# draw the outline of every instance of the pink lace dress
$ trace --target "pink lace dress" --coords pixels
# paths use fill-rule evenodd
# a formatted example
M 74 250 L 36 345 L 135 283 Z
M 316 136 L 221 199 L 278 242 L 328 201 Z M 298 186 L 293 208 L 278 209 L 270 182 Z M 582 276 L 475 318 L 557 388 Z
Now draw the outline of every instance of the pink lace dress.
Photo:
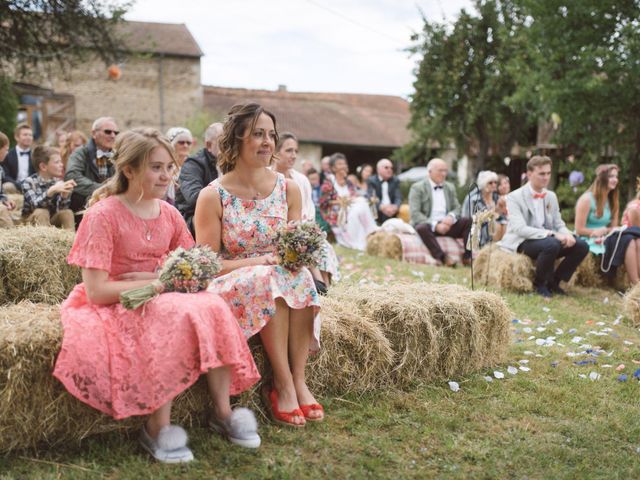
M 121 304 L 97 305 L 88 301 L 84 284 L 76 286 L 61 306 L 61 317 L 64 333 L 61 350 L 56 362 L 54 374 L 72 395 L 93 407 L 118 419 L 151 413 L 194 383 L 201 374 L 212 368 L 230 366 L 232 373 L 231 394 L 240 393 L 258 381 L 260 377 L 245 339 L 226 303 L 218 296 L 206 291 L 194 294 L 164 293 L 135 311 L 126 310 Z M 79 228 L 67 262 L 81 267 L 108 271 L 111 278 L 127 272 L 156 270 L 165 254 L 180 246 L 189 248 L 194 242 L 176 208 L 160 201 L 160 214 L 156 219 L 143 220 L 132 214 L 118 198 L 113 196 L 100 201 L 88 210 Z
M 218 294 L 226 300 L 247 338 L 259 332 L 275 314 L 275 298 L 283 298 L 290 308 L 299 309 L 311 306 L 315 307 L 314 326 L 314 333 L 310 350 L 315 351 L 319 350 L 320 319 L 318 314 L 319 308 L 319 299 L 311 273 L 305 268 L 295 273 L 276 265 L 261 265 L 240 268 L 218 277 L 210 283 L 209 290 Z M 273 253 L 275 233 L 278 228 L 286 224 L 288 209 L 286 197 L 286 181 L 283 175 L 277 174 L 276 184 L 272 192 L 267 198 L 258 200 L 246 200 L 238 197 L 225 190 L 216 179 L 212 184 L 219 193 L 223 207 L 221 256 L 227 259 L 248 258 Z

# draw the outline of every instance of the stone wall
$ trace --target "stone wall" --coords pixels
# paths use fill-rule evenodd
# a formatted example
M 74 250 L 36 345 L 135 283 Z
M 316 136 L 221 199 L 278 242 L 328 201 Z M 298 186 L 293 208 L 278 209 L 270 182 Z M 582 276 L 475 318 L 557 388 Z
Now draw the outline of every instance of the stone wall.
M 93 120 L 101 116 L 113 116 L 122 130 L 139 126 L 151 126 L 165 131 L 172 126 L 182 125 L 202 108 L 203 95 L 200 77 L 200 58 L 147 56 L 137 55 L 128 58 L 120 67 L 122 73 L 119 80 L 108 79 L 107 67 L 99 60 L 90 60 L 72 69 L 66 77 L 60 73 L 35 74 L 15 79 L 21 82 L 29 83 L 53 90 L 57 94 L 72 94 L 75 98 L 76 128 L 89 133 Z M 162 104 L 164 115 L 160 115 Z

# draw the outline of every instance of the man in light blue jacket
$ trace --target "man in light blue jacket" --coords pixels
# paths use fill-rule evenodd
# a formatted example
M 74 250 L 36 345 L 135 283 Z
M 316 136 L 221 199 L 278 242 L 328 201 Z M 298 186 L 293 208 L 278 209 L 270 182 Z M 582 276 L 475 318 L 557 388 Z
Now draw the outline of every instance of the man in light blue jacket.
M 535 261 L 536 268 L 534 286 L 538 294 L 548 299 L 554 294 L 565 294 L 560 285 L 560 281 L 568 281 L 589 251 L 588 243 L 575 237 L 567 228 L 560 215 L 558 200 L 554 192 L 546 190 L 551 177 L 551 158 L 544 156 L 533 156 L 527 164 L 527 173 L 528 183 L 507 195 L 508 222 L 506 232 L 499 244 L 502 248 L 515 252 L 524 253 Z M 554 270 L 555 259 L 564 257 L 558 268 Z

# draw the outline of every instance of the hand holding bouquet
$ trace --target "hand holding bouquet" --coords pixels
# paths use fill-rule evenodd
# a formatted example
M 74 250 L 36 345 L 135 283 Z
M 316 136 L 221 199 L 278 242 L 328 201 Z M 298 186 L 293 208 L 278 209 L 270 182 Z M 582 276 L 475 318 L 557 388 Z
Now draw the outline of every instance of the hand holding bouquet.
M 134 310 L 161 293 L 166 292 L 173 292 L 194 293 L 206 289 L 211 278 L 221 271 L 221 264 L 216 253 L 207 246 L 195 246 L 189 249 L 178 248 L 170 253 L 165 260 L 159 274 L 159 279 L 146 286 L 125 291 L 120 294 L 120 303 L 127 309 Z
M 289 222 L 286 226 L 282 227 L 276 234 L 276 253 L 279 259 L 280 265 L 290 270 L 298 270 L 304 267 L 314 267 L 318 265 L 320 261 L 325 235 L 317 224 L 310 222 Z

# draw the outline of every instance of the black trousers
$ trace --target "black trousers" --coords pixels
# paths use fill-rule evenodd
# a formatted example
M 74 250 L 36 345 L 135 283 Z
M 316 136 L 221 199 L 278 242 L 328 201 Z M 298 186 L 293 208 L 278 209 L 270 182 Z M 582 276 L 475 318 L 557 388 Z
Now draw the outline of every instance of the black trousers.
M 455 238 L 462 238 L 465 243 L 465 257 L 469 257 L 470 253 L 466 248 L 466 245 L 471 228 L 472 222 L 470 218 L 462 217 L 457 220 L 451 227 L 449 231 L 445 235 L 441 235 L 431 229 L 431 225 L 426 223 L 418 224 L 415 229 L 435 260 L 444 261 L 445 254 L 436 240 L 436 236 L 445 236 Z
M 559 284 L 560 281 L 568 281 L 571 277 L 579 265 L 589 252 L 589 246 L 585 241 L 577 238 L 574 246 L 568 248 L 562 246 L 561 242 L 556 238 L 551 236 L 543 239 L 526 240 L 519 245 L 518 252 L 524 253 L 535 261 L 536 268 L 534 282 L 535 287 L 548 287 Z M 563 257 L 565 258 L 554 272 L 554 264 L 556 259 Z

